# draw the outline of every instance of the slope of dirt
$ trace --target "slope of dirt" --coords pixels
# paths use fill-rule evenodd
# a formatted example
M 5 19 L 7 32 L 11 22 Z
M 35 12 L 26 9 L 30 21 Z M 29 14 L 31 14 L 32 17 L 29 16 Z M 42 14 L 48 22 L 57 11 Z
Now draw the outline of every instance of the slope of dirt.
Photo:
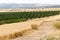
M 19 37 L 13 40 L 46 40 L 47 35 L 55 31 L 56 30 L 51 27 L 52 22 L 45 22 L 43 23 L 41 24 L 43 25 L 40 25 L 39 29 L 34 31 L 31 33 L 27 35 L 23 35 L 22 37 Z
M 38 25 L 39 25 L 38 30 L 34 30 L 34 31 L 26 35 L 24 34 L 23 36 L 15 38 L 16 39 L 10 39 L 13 40 L 46 40 L 47 36 L 50 34 L 56 32 L 54 33 L 60 32 L 60 31 L 53 28 L 52 26 L 52 22 L 58 19 L 60 19 L 60 15 L 55 15 L 57 16 L 45 17 L 47 18 L 36 19 L 29 21 L 26 21 L 30 23 L 31 22 L 33 25 L 33 22 Z M 40 24 L 41 21 L 42 24 Z M 42 23 L 42 21 L 43 21 L 43 22 Z

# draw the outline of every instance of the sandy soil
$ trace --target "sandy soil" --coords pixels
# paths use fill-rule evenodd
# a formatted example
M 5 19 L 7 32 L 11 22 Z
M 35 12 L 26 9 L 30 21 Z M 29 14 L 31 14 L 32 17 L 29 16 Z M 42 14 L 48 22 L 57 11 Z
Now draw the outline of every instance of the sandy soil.
M 40 25 L 41 26 L 38 30 L 36 30 L 29 34 L 29 35 L 24 35 L 25 36 L 19 37 L 12 40 L 45 40 L 48 34 L 54 31 L 52 28 L 50 27 L 51 26 L 51 22 L 44 22 L 42 25 Z M 49 26 L 50 25 L 50 26 Z
M 23 12 L 26 11 L 24 12 L 36 11 L 60 11 L 60 8 L 37 8 L 33 9 L 23 8 L 16 8 L 12 9 L 0 9 L 0 12 Z
M 29 22 L 30 25 L 30 21 L 32 24 L 33 22 L 39 25 L 38 30 L 32 30 L 34 31 L 26 35 L 24 34 L 23 36 L 15 38 L 16 39 L 10 39 L 13 40 L 46 40 L 47 36 L 52 33 L 55 33 L 60 32 L 60 30 L 57 30 L 52 27 L 52 22 L 58 19 L 60 19 L 60 15 L 55 15 L 57 16 L 45 17 L 47 18 L 36 19 L 28 21 L 26 22 Z M 42 21 L 43 21 L 41 25 L 40 22 Z M 35 22 L 38 21 L 37 23 Z M 28 33 L 28 32 L 27 31 L 27 33 Z

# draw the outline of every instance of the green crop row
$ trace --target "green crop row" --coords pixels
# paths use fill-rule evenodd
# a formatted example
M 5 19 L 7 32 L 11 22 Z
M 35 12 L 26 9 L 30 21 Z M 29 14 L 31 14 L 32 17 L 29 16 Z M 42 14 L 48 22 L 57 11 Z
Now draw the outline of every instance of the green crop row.
M 60 11 L 47 11 L 43 12 L 39 11 L 41 12 L 0 12 L 0 24 L 11 23 L 16 22 L 25 21 L 29 19 L 36 18 L 46 17 L 56 15 L 60 14 Z

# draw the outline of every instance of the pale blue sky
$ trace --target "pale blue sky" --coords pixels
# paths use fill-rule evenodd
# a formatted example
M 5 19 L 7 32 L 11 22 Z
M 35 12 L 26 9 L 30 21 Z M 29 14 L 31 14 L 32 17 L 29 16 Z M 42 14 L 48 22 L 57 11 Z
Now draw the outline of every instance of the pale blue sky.
M 24 3 L 34 3 L 45 4 L 60 4 L 60 0 L 0 0 L 0 3 L 21 3 L 19 4 Z

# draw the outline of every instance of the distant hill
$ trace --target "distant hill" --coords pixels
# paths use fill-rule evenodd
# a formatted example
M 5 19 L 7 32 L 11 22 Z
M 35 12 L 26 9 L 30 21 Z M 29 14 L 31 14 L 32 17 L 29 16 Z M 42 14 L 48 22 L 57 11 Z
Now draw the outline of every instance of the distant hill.
M 11 4 L 4 3 L 0 3 L 0 8 L 60 8 L 60 5 L 56 5 L 44 4 L 21 4 L 9 3 Z

